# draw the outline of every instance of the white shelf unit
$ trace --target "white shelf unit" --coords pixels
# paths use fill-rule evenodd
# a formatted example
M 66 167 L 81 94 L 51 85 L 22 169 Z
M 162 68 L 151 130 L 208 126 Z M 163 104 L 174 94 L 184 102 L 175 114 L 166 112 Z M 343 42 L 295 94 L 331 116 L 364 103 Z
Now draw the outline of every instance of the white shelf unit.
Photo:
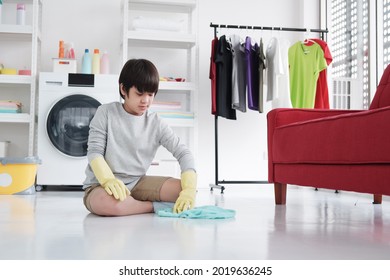
M 0 75 L 0 100 L 13 100 L 22 102 L 22 113 L 0 113 L 0 141 L 10 141 L 8 156 L 13 157 L 22 157 L 35 155 L 36 150 L 35 139 L 36 139 L 35 126 L 37 121 L 36 104 L 36 97 L 38 85 L 38 60 L 40 59 L 41 39 L 42 0 L 4 0 L 2 20 L 0 24 L 0 62 L 7 68 L 14 68 L 18 70 L 28 69 L 31 70 L 31 75 L 27 76 L 23 75 Z M 22 3 L 26 5 L 26 25 L 16 25 L 16 3 Z
M 159 90 L 155 100 L 160 101 L 180 103 L 181 108 L 177 110 L 193 117 L 189 118 L 173 117 L 161 115 L 189 147 L 193 153 L 197 155 L 197 143 L 198 133 L 197 118 L 198 86 L 198 37 L 197 33 L 198 11 L 198 0 L 123 0 L 123 21 L 122 60 L 123 64 L 130 58 L 145 58 L 151 60 L 157 67 L 161 77 L 185 78 L 185 82 L 165 81 L 160 81 Z M 157 152 L 155 160 L 156 164 L 151 166 L 148 174 L 178 176 L 180 171 L 173 157 L 162 149 Z M 141 19 L 148 24 L 144 27 L 135 26 L 134 19 Z M 164 29 L 164 26 L 178 23 L 175 31 Z M 155 25 L 160 21 L 160 26 Z M 150 23 L 155 26 L 150 27 Z M 175 111 L 171 111 L 174 116 Z

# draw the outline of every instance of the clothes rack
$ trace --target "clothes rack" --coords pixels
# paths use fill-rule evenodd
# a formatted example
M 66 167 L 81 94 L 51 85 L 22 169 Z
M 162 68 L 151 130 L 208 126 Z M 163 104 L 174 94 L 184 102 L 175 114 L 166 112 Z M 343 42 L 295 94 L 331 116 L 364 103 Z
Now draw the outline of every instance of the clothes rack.
M 210 27 L 214 29 L 214 38 L 217 37 L 218 29 L 235 29 L 258 30 L 262 30 L 296 32 L 302 32 L 319 33 L 322 40 L 324 40 L 326 36 L 324 35 L 328 33 L 328 29 L 312 29 L 302 28 L 280 27 L 254 26 L 242 25 L 236 25 L 218 24 L 210 23 Z M 251 181 L 233 180 L 220 180 L 218 176 L 219 169 L 218 160 L 218 114 L 215 114 L 214 118 L 214 122 L 215 146 L 215 180 L 214 184 L 209 184 L 211 192 L 215 188 L 221 189 L 221 193 L 224 193 L 225 188 L 224 185 L 227 184 L 269 184 L 268 180 Z

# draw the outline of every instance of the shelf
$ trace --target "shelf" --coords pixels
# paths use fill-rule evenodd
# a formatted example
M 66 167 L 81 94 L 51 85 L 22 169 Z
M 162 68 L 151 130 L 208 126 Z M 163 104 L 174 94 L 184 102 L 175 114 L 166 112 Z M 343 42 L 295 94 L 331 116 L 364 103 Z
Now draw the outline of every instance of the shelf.
M 186 78 L 186 82 L 168 81 L 159 81 L 158 103 L 151 106 L 150 112 L 155 112 L 167 124 L 175 130 L 195 155 L 197 150 L 197 118 L 196 114 L 197 88 L 198 51 L 197 43 L 197 20 L 198 0 L 123 0 L 123 28 L 122 47 L 123 63 L 127 61 L 129 53 L 133 57 L 144 57 L 148 59 L 152 58 L 161 69 L 163 73 L 170 73 L 174 77 Z M 180 168 L 177 164 L 177 159 L 165 152 L 157 153 L 152 169 L 148 170 L 148 174 L 153 175 L 176 173 Z M 178 26 L 167 24 L 167 28 L 163 29 L 164 21 L 150 22 L 146 24 L 130 22 L 138 17 L 148 17 L 152 19 L 172 19 L 178 21 Z M 167 52 L 161 49 L 168 49 Z M 156 25 L 156 29 L 151 28 Z
M 156 110 L 155 112 L 171 126 L 174 127 L 194 127 L 194 114 L 189 112 L 164 111 L 160 111 Z
M 185 119 L 173 118 L 169 118 L 161 117 L 172 127 L 194 127 L 194 119 Z
M 32 78 L 31 76 L 23 75 L 1 75 L 0 73 L 0 84 L 24 84 L 28 85 L 31 84 L 32 80 Z
M 163 12 L 161 11 L 174 12 L 178 12 L 187 13 L 191 11 L 196 8 L 196 0 L 189 0 L 185 1 L 181 0 L 129 0 L 129 6 L 133 9 L 141 10 L 156 11 Z
M 194 47 L 196 43 L 196 39 L 195 35 L 175 32 L 166 32 L 144 31 L 137 31 L 129 30 L 127 33 L 127 37 L 132 46 L 152 47 L 157 48 L 175 48 L 188 49 Z
M 160 158 L 162 159 L 157 158 L 153 159 L 152 164 L 151 162 L 151 166 L 157 166 L 161 164 L 168 163 L 177 163 L 177 160 L 172 156 L 173 157 L 165 158 Z
M 7 0 L 5 1 L 7 4 L 12 3 L 16 4 L 18 3 L 29 4 L 33 4 L 33 0 Z M 4 0 L 3 3 L 4 4 Z M 39 2 L 41 2 L 40 0 Z
M 29 123 L 30 121 L 30 115 L 26 113 L 0 113 L 0 123 Z
M 23 101 L 24 107 L 23 113 L 0 113 L 0 131 L 9 134 L 9 137 L 17 139 L 18 145 L 17 149 L 11 149 L 11 156 L 15 154 L 22 154 L 32 156 L 35 154 L 36 96 L 37 72 L 41 51 L 41 30 L 42 0 L 6 0 L 2 2 L 4 6 L 11 4 L 15 5 L 19 3 L 26 4 L 28 16 L 25 25 L 18 25 L 13 22 L 3 22 L 0 26 L 0 42 L 6 42 L 5 47 L 10 50 L 15 49 L 15 53 L 10 51 L 9 55 L 16 56 L 19 50 L 25 52 L 26 47 L 30 49 L 21 60 L 23 67 L 13 67 L 21 69 L 28 66 L 27 61 L 31 61 L 30 68 L 32 75 L 8 75 L 0 74 L 0 99 Z M 12 15 L 16 12 L 13 7 L 7 7 L 2 11 Z M 12 63 L 12 57 L 7 61 L 3 61 L 4 64 L 15 65 Z M 22 124 L 21 128 L 15 124 Z M 4 131 L 10 127 L 10 131 Z M 4 53 L 8 53 L 6 49 Z
M 190 82 L 182 82 L 164 81 L 160 81 L 159 84 L 159 90 L 163 90 L 180 91 L 188 91 L 195 90 L 195 84 Z
M 0 36 L 4 37 L 5 36 L 15 38 L 27 39 L 31 39 L 32 34 L 33 30 L 32 26 L 28 25 L 20 25 L 4 24 L 0 24 Z

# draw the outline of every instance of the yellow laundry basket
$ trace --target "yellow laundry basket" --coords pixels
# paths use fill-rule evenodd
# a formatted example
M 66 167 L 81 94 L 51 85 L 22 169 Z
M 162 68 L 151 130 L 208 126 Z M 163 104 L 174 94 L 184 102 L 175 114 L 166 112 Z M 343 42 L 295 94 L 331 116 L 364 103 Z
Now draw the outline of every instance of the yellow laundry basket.
M 41 162 L 38 158 L 34 157 L 16 158 L 5 157 L 0 159 L 0 195 L 6 195 L 19 193 L 24 191 L 35 185 L 35 180 L 37 171 L 37 167 Z

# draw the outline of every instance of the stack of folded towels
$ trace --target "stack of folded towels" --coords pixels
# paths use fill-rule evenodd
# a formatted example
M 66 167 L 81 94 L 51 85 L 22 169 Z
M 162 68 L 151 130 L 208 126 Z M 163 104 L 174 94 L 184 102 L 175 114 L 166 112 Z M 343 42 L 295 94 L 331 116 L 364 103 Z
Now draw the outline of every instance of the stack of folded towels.
M 21 109 L 22 105 L 21 102 L 15 101 L 0 100 L 0 113 L 21 113 Z

